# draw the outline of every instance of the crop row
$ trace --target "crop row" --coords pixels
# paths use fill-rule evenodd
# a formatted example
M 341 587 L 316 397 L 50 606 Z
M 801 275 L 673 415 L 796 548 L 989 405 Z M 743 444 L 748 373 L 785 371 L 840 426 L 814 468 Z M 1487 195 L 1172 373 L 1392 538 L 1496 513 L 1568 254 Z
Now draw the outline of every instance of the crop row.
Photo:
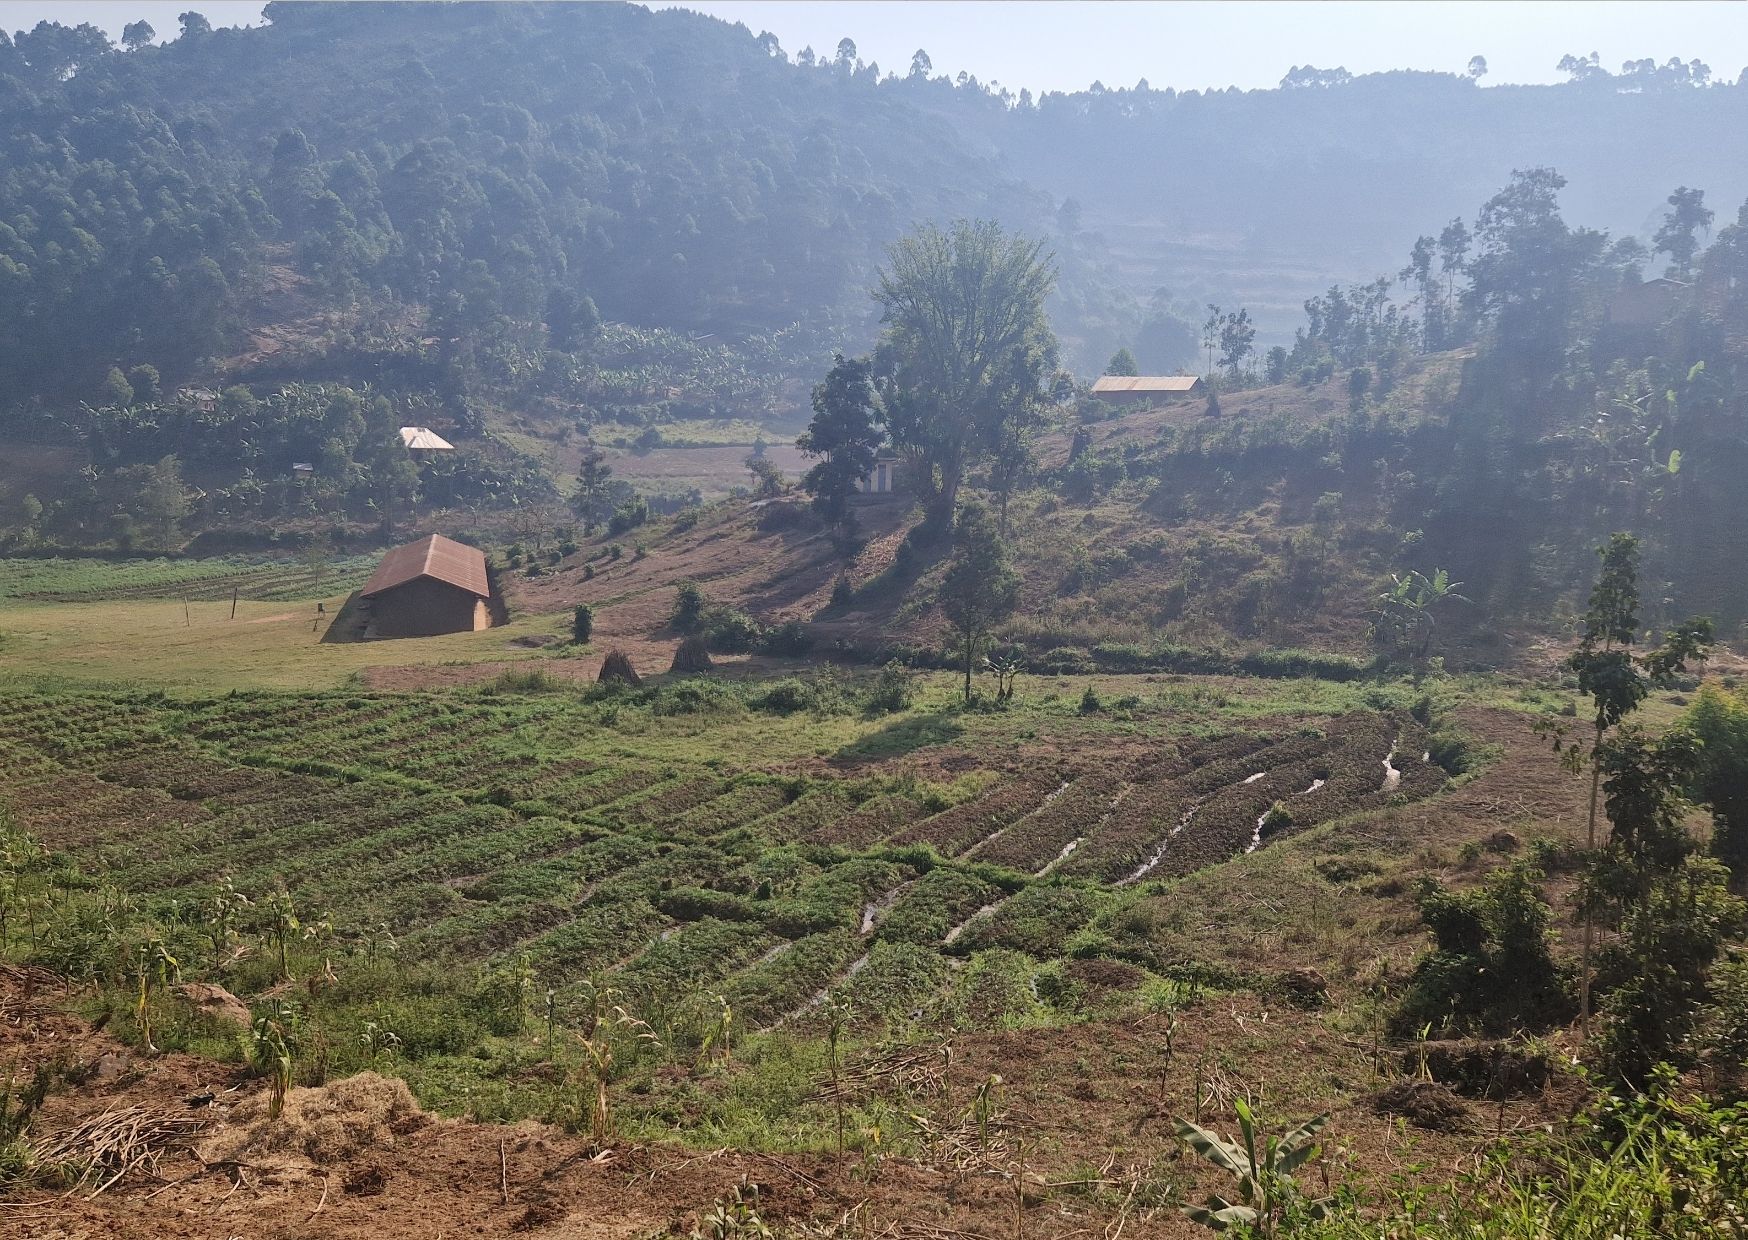
M 132 890 L 198 903 L 224 878 L 255 897 L 283 882 L 302 911 L 349 933 L 386 924 L 417 955 L 476 961 L 522 956 L 555 980 L 611 976 L 622 990 L 651 997 L 709 988 L 757 1023 L 776 1023 L 808 1008 L 831 985 L 894 1017 L 938 1001 L 994 1011 L 1027 999 L 1013 989 L 1016 974 L 979 963 L 1017 953 L 1039 961 L 1067 954 L 1075 935 L 1115 898 L 1105 884 L 1179 875 L 1268 843 L 1261 821 L 1286 831 L 1437 790 L 1444 773 L 1422 759 L 1425 737 L 1411 720 L 1359 713 L 1273 735 L 1260 729 L 1162 747 L 1157 755 L 1067 779 L 1008 779 L 957 805 L 926 805 L 903 784 L 865 773 L 852 780 L 658 762 L 594 742 L 606 729 L 594 714 L 563 703 L 376 694 L 246 695 L 180 703 L 149 695 L 0 693 L 0 794 L 23 826 Z

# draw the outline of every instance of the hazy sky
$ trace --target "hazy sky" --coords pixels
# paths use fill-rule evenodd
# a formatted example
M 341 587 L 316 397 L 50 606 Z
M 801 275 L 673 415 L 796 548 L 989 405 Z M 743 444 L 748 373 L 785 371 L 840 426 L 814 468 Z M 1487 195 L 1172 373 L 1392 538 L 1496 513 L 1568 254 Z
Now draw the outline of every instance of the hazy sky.
M 1014 88 L 1074 90 L 1098 80 L 1109 86 L 1131 86 L 1143 76 L 1155 87 L 1271 86 L 1294 64 L 1341 65 L 1356 73 L 1395 67 L 1462 71 L 1473 54 L 1487 57 L 1490 83 L 1559 81 L 1554 65 L 1564 53 L 1596 52 L 1612 71 L 1627 59 L 1701 58 L 1722 78 L 1733 80 L 1748 67 L 1748 4 L 1737 0 L 1570 2 L 1327 2 L 1180 3 L 930 0 L 899 3 L 864 0 L 690 0 L 676 5 L 657 0 L 651 7 L 683 7 L 744 23 L 754 33 L 770 29 L 792 55 L 806 45 L 828 55 L 845 35 L 855 40 L 862 58 L 902 74 L 919 46 L 930 53 L 936 73 L 964 71 Z M 14 31 L 46 18 L 69 23 L 91 21 L 118 36 L 123 24 L 144 16 L 162 37 L 175 37 L 178 13 L 194 7 L 219 26 L 259 21 L 260 0 L 0 0 L 0 27 Z

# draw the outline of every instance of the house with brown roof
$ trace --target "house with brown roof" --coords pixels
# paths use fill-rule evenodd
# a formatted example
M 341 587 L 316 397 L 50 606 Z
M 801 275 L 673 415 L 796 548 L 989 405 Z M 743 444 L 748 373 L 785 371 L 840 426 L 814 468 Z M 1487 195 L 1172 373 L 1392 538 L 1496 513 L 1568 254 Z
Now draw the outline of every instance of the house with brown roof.
M 360 593 L 366 609 L 366 635 L 376 637 L 426 636 L 485 629 L 492 624 L 490 605 L 491 591 L 484 554 L 478 549 L 435 534 L 388 551 Z
M 1113 404 L 1138 405 L 1149 407 L 1173 400 L 1203 394 L 1205 386 L 1201 378 L 1191 375 L 1159 376 L 1127 376 L 1105 375 L 1095 381 L 1091 390 L 1095 398 Z

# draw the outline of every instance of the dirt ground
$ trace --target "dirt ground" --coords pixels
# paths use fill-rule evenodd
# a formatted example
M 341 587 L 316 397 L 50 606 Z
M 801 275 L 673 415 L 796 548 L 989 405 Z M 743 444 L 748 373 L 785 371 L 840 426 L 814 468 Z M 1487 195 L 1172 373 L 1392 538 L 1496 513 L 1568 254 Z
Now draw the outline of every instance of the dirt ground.
M 1179 1012 L 1058 1029 L 984 1033 L 868 1059 L 861 1088 L 897 1093 L 904 1063 L 903 1104 L 942 1120 L 933 1158 L 751 1153 L 663 1144 L 592 1148 L 585 1138 L 531 1122 L 501 1127 L 419 1113 L 399 1082 L 366 1074 L 317 1089 L 293 1089 L 280 1120 L 266 1119 L 261 1085 L 239 1068 L 175 1054 L 143 1058 L 64 1010 L 71 993 L 44 974 L 13 969 L 0 976 L 0 1055 L 20 1078 L 48 1061 L 81 1081 L 51 1093 L 30 1134 L 41 1142 L 105 1112 L 132 1106 L 205 1121 L 193 1139 L 99 1193 L 39 1185 L 0 1199 L 0 1234 L 23 1237 L 368 1237 L 372 1240 L 475 1235 L 591 1238 L 688 1235 L 720 1200 L 757 1188 L 757 1212 L 780 1232 L 925 1237 L 1083 1235 L 1165 1237 L 1205 1235 L 1180 1215 L 1179 1202 L 1221 1187 L 1172 1135 L 1170 1118 L 1200 1110 L 1203 1124 L 1231 1129 L 1234 1098 L 1247 1097 L 1274 1126 L 1299 1121 L 1337 1097 L 1321 1159 L 1301 1176 L 1306 1188 L 1379 1182 L 1413 1164 L 1434 1177 L 1458 1176 L 1495 1135 L 1545 1125 L 1570 1112 L 1578 1095 L 1557 1076 L 1498 1101 L 1469 1100 L 1440 1086 L 1405 1087 L 1394 1055 L 1336 1027 L 1324 1014 L 1232 995 L 1205 1000 Z M 991 1074 L 1001 1077 L 985 1141 L 964 1115 Z M 1088 983 L 1124 986 L 1120 966 Z

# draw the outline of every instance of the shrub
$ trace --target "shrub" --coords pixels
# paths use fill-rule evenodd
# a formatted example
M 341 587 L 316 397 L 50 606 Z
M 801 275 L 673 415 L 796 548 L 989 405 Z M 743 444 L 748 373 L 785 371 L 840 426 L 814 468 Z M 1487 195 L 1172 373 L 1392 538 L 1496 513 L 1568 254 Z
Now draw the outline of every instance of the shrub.
M 725 607 L 713 607 L 702 620 L 702 628 L 711 650 L 718 653 L 747 653 L 758 647 L 763 637 L 762 627 L 751 617 L 736 609 Z
M 1093 672 L 1095 668 L 1092 657 L 1085 648 L 1064 646 L 1047 651 L 1033 661 L 1041 675 L 1081 675 Z
M 763 640 L 764 650 L 772 655 L 793 657 L 806 654 L 814 643 L 799 620 L 789 620 L 765 632 Z
M 572 638 L 575 643 L 580 645 L 587 644 L 591 637 L 593 620 L 592 609 L 589 605 L 577 605 L 573 611 Z
M 670 622 L 675 630 L 685 634 L 697 633 L 702 623 L 706 602 L 701 590 L 695 582 L 685 581 L 677 587 Z
M 808 709 L 812 701 L 812 691 L 805 682 L 797 678 L 786 678 L 773 683 L 752 702 L 756 708 L 772 713 L 785 715 Z
M 610 560 L 617 561 L 622 558 L 623 552 L 623 547 L 617 543 L 612 543 L 608 549 L 608 555 Z
M 793 528 L 805 522 L 807 510 L 799 504 L 788 502 L 773 502 L 766 505 L 760 512 L 757 522 L 757 528 L 762 532 L 771 532 Z
M 1079 703 L 1079 712 L 1083 715 L 1098 714 L 1103 708 L 1103 703 L 1094 686 L 1089 683 L 1085 689 Z
M 1531 866 L 1518 864 L 1496 871 L 1480 890 L 1456 893 L 1431 878 L 1421 880 L 1417 900 L 1422 918 L 1434 937 L 1434 951 L 1417 963 L 1397 1015 L 1398 1028 L 1412 1031 L 1428 1025 L 1492 1032 L 1544 1028 L 1567 1016 L 1570 1006 L 1565 974 L 1553 959 L 1549 945 L 1550 910 L 1536 886 L 1542 874 Z
M 489 691 L 503 693 L 543 693 L 556 691 L 563 687 L 563 682 L 542 667 L 525 668 L 507 668 L 488 684 Z
M 809 680 L 791 677 L 774 682 L 764 692 L 753 699 L 752 704 L 755 708 L 771 713 L 786 715 L 804 710 L 819 714 L 841 714 L 848 708 L 841 686 L 836 679 L 828 674 L 822 674 Z
M 847 577 L 840 577 L 834 585 L 830 600 L 832 606 L 846 606 L 854 600 L 854 590 Z
M 585 564 L 583 568 L 583 579 L 586 581 L 592 580 L 596 574 L 593 564 Z
M 1102 643 L 1093 647 L 1091 657 L 1101 670 L 1122 673 L 1131 673 L 1150 670 L 1152 663 L 1150 653 L 1138 645 L 1119 643 Z
M 895 659 L 886 663 L 877 674 L 869 690 L 866 700 L 866 709 L 872 713 L 891 713 L 907 709 L 912 702 L 912 677 L 909 669 Z
M 648 502 L 639 496 L 620 505 L 615 509 L 608 522 L 608 532 L 610 536 L 622 534 L 647 522 L 649 518 Z
M 674 716 L 737 712 L 742 708 L 741 699 L 732 687 L 714 679 L 691 678 L 662 686 L 650 701 L 651 713 L 658 716 Z

